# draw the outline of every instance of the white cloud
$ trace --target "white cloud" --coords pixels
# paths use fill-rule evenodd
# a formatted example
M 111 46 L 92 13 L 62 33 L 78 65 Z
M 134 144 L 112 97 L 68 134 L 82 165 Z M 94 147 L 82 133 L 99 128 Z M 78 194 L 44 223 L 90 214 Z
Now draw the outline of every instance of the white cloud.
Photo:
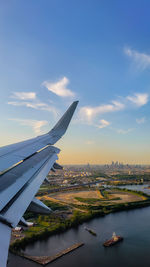
M 131 128 L 126 130 L 122 129 L 118 129 L 117 132 L 120 134 L 127 134 L 134 130 L 135 129 Z
M 18 106 L 24 106 L 26 107 L 35 109 L 40 110 L 52 112 L 56 117 L 58 113 L 58 110 L 53 106 L 49 106 L 48 104 L 41 102 L 30 102 L 24 101 L 18 102 L 20 101 L 16 102 L 18 101 L 9 101 L 8 103 L 9 105 Z
M 94 107 L 89 106 L 85 106 L 81 107 L 78 113 L 77 122 L 84 123 L 92 126 L 97 127 L 101 129 L 111 124 L 109 122 L 102 119 L 99 121 L 98 120 L 98 119 L 102 114 L 115 112 L 120 111 L 125 109 L 129 109 L 137 107 L 138 108 L 142 107 L 142 106 L 147 104 L 149 100 L 149 95 L 146 93 L 136 93 L 133 95 L 128 95 L 130 96 L 120 98 L 121 100 L 122 101 L 115 100 L 117 101 L 111 101 L 110 103 L 106 104 L 102 104 L 98 106 Z M 125 130 L 120 129 L 118 132 L 123 134 L 127 133 L 131 131 L 131 129 Z
M 150 56 L 149 54 L 141 53 L 137 51 L 126 47 L 124 50 L 124 53 L 131 58 L 136 65 L 136 69 L 137 68 L 141 70 L 144 70 L 149 67 L 150 67 Z
M 17 119 L 11 119 L 9 120 L 15 121 L 19 123 L 21 124 L 19 125 L 31 127 L 36 134 L 40 134 L 41 132 L 41 128 L 46 125 L 48 124 L 48 122 L 44 120 L 44 121 L 35 120 L 29 119 L 19 119 L 15 118 Z
M 100 121 L 100 125 L 99 123 L 98 128 L 100 128 L 101 129 L 106 127 L 110 125 L 111 124 L 107 121 L 103 119 L 101 120 Z
M 141 117 L 143 118 L 137 118 L 136 121 L 138 124 L 142 124 L 146 122 L 145 117 Z
M 98 115 L 99 115 L 110 112 L 118 111 L 124 109 L 125 105 L 123 103 L 116 101 L 112 101 L 112 104 L 101 105 L 96 107 L 91 107 L 87 106 L 80 108 L 79 115 L 79 116 L 81 120 L 85 120 L 89 122 L 89 123 L 92 122 L 93 119 Z
M 127 99 L 136 105 L 139 106 L 139 107 L 144 105 L 147 104 L 149 96 L 147 93 L 135 93 L 134 96 L 128 96 Z
M 67 77 L 63 77 L 62 79 L 57 82 L 53 83 L 46 81 L 45 81 L 41 84 L 44 85 L 48 90 L 61 97 L 72 97 L 76 94 L 74 92 L 67 88 L 67 86 L 69 83 L 69 81 Z
M 32 100 L 36 98 L 36 93 L 34 92 L 13 92 L 12 96 L 10 97 L 13 98 L 21 100 Z

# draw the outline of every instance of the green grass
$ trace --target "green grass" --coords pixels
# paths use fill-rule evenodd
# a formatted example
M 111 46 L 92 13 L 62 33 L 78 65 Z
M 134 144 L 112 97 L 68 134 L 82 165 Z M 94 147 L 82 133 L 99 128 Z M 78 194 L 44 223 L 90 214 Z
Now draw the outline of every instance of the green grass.
M 54 211 L 55 210 L 68 210 L 69 209 L 69 205 L 64 205 L 57 202 L 52 201 L 48 200 L 43 200 L 44 204 L 46 205 Z
M 120 200 L 119 196 L 118 198 L 108 199 L 104 199 L 90 198 L 86 198 L 76 197 L 74 198 L 80 202 L 86 203 L 89 204 L 95 204 L 100 203 L 101 204 L 103 202 L 116 200 Z

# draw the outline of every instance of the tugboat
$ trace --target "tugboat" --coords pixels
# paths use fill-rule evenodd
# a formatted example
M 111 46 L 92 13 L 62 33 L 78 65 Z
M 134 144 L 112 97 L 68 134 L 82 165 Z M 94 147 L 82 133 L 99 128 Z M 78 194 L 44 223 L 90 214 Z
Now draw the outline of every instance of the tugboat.
M 119 242 L 123 240 L 123 237 L 119 236 L 117 236 L 115 232 L 114 232 L 111 239 L 104 242 L 103 245 L 103 246 L 108 247 L 114 245 Z

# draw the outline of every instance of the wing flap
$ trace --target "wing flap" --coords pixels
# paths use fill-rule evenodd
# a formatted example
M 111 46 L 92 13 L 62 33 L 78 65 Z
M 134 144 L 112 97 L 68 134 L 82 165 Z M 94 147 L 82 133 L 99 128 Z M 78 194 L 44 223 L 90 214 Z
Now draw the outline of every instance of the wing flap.
M 21 189 L 26 183 L 30 181 L 30 180 L 35 174 L 43 165 L 47 160 L 57 154 L 60 150 L 54 147 L 50 146 L 43 150 L 38 153 L 35 154 L 12 169 L 0 176 L 0 210 L 2 210 L 7 204 Z
M 38 190 L 49 171 L 52 166 L 57 159 L 57 155 L 55 154 L 54 154 L 47 159 L 47 160 L 36 173 L 31 179 L 24 187 L 15 197 L 9 204 L 9 205 L 4 208 L 1 213 L 5 219 L 9 222 L 11 222 L 12 227 L 16 227 L 20 220 L 22 216 L 28 207 L 34 196 Z

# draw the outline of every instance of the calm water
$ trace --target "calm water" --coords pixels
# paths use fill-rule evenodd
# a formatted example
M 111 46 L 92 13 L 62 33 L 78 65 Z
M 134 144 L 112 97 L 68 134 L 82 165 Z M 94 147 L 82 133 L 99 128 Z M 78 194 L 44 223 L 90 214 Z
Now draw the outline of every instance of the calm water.
M 149 186 L 150 186 L 150 184 L 145 184 L 147 185 L 132 185 L 120 186 L 120 188 L 128 188 L 126 189 L 141 191 L 149 195 L 150 195 L 150 189 L 146 188 Z
M 146 267 L 150 266 L 150 207 L 149 207 L 139 209 L 111 214 L 101 218 L 97 218 L 85 224 L 79 226 L 77 229 L 71 229 L 64 233 L 47 239 L 48 240 L 37 242 L 27 247 L 25 252 L 31 255 L 52 255 L 64 249 L 77 242 L 85 242 L 84 246 L 46 266 L 57 267 L 83 267 L 83 263 L 87 267 L 101 267 L 105 266 L 120 267 L 137 267 L 141 266 Z M 39 267 L 40 265 L 10 254 L 9 255 L 9 260 L 8 267 Z M 125 241 L 113 247 L 105 248 L 101 245 L 105 240 L 111 237 L 113 231 L 123 236 Z M 84 230 L 84 225 L 86 225 L 97 232 L 97 237 L 93 236 Z M 138 186 L 138 190 L 142 190 L 143 186 Z

